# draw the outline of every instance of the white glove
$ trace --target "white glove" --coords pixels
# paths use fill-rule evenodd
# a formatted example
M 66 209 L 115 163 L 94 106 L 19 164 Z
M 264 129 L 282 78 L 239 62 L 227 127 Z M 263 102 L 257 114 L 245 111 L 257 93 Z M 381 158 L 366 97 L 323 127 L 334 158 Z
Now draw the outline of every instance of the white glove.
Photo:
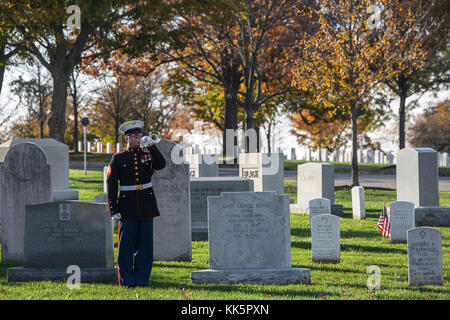
M 112 219 L 119 220 L 121 219 L 121 214 L 119 213 L 117 213 L 113 215 L 112 218 Z

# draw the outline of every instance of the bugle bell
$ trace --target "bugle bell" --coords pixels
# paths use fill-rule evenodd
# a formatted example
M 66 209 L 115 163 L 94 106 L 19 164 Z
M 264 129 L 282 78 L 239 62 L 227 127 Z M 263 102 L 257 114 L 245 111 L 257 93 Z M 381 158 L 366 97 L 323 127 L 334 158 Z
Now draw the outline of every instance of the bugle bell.
M 154 144 L 156 144 L 160 142 L 160 140 L 161 140 L 158 132 L 153 132 L 148 136 L 143 136 L 141 139 L 141 148 L 146 148 Z

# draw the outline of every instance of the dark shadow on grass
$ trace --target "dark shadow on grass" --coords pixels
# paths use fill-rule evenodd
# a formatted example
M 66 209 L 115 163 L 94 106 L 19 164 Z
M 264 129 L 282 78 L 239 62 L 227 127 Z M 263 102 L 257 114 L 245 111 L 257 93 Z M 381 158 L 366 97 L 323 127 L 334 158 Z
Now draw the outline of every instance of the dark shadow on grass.
M 252 283 L 246 284 L 202 284 L 192 283 L 189 278 L 186 282 L 181 283 L 165 281 L 159 277 L 154 279 L 150 280 L 150 288 L 159 288 L 163 289 L 172 288 L 181 289 L 187 287 L 194 292 L 193 296 L 195 299 L 195 291 L 198 290 L 214 292 L 230 293 L 233 292 L 243 292 L 242 286 L 248 286 L 247 290 L 244 288 L 246 294 L 250 294 L 267 296 L 270 294 L 272 297 L 277 296 L 284 296 L 289 295 L 289 297 L 301 296 L 304 297 L 320 298 L 322 296 L 340 296 L 333 293 L 320 290 L 306 290 L 301 288 L 297 289 L 291 288 L 287 289 L 285 285 L 268 285 Z M 315 284 L 308 284 L 308 288 L 313 288 Z M 270 288 L 265 288 L 266 286 L 270 286 Z
M 153 268 L 170 268 L 185 269 L 196 270 L 205 269 L 205 268 L 204 264 L 197 264 L 193 262 L 184 261 L 176 262 L 168 262 L 164 261 L 164 265 L 158 261 L 154 261 L 153 264 Z M 179 263 L 189 263 L 189 265 L 181 264 Z
M 340 234 L 341 238 L 379 238 L 381 237 L 380 234 L 381 231 L 377 228 L 375 226 L 376 230 L 372 231 L 367 231 L 349 230 L 343 231 L 341 230 Z
M 341 286 L 343 287 L 351 287 L 359 289 L 370 289 L 367 286 L 367 284 L 360 284 L 350 283 L 346 283 Z M 369 274 L 368 276 L 370 276 Z
M 319 271 L 330 272 L 334 272 L 341 273 L 339 272 L 346 273 L 366 273 L 364 272 L 359 270 L 355 270 L 346 268 L 341 268 L 343 267 L 337 264 L 327 263 L 315 263 L 311 265 L 306 266 L 312 271 Z
M 378 219 L 381 213 L 382 209 L 380 207 L 379 211 L 378 209 L 366 209 L 366 219 L 369 218 L 371 218 Z M 340 218 L 349 219 L 353 219 L 353 217 L 352 208 L 348 208 L 344 207 L 343 216 Z
M 396 253 L 407 254 L 407 250 L 405 249 L 388 247 L 384 246 L 367 246 L 355 244 L 342 244 L 341 242 L 340 248 L 341 252 L 356 252 L 361 251 L 371 253 L 381 253 L 379 254 L 388 253 Z M 311 241 L 291 241 L 291 247 L 300 249 L 311 250 Z
M 98 178 L 91 178 L 85 177 L 87 178 L 70 178 L 70 181 L 83 182 L 83 183 L 87 182 L 94 183 L 103 183 L 103 180 Z
M 294 228 L 292 229 L 291 230 L 291 236 L 304 237 L 311 237 L 311 233 L 310 228 Z
M 431 293 L 445 293 L 449 294 L 450 293 L 450 289 L 447 289 L 443 286 L 411 286 L 407 285 L 407 289 L 411 290 L 412 291 L 424 292 Z
M 295 248 L 311 250 L 311 242 L 309 241 L 291 241 L 291 249 L 292 247 Z
M 341 244 L 340 249 L 341 247 L 341 251 L 352 251 L 356 252 L 359 251 L 377 253 L 396 253 L 407 254 L 407 249 L 393 248 L 382 246 L 373 247 L 371 246 L 367 246 L 355 244 Z

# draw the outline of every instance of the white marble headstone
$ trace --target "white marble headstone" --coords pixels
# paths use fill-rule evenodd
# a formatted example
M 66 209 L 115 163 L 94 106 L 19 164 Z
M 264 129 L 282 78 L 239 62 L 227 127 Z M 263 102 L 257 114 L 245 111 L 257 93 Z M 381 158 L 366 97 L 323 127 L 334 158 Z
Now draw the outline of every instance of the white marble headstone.
M 287 268 L 291 266 L 290 241 L 290 222 L 288 208 L 288 195 L 280 195 L 270 192 L 223 192 L 220 197 L 208 197 L 209 246 L 210 264 L 211 269 Z
M 408 250 L 408 273 L 409 285 L 443 285 L 442 255 L 441 231 L 438 229 L 430 227 L 419 227 L 408 230 L 407 234 Z
M 407 231 L 415 227 L 414 208 L 414 203 L 407 201 L 395 201 L 390 204 L 389 216 L 390 220 L 390 225 L 391 243 L 400 242 L 407 242 Z
M 415 207 L 422 206 L 439 206 L 438 177 L 438 155 L 436 151 L 430 148 L 405 148 L 397 152 L 396 186 L 397 194 L 397 200 L 405 200 L 415 203 Z
M 311 224 L 311 219 L 315 216 L 322 214 L 331 214 L 331 209 L 330 200 L 325 198 L 317 198 L 309 201 L 309 208 L 310 226 Z
M 334 215 L 328 214 L 314 216 L 311 220 L 312 248 L 312 262 L 339 263 L 340 259 L 340 218 Z
M 248 283 L 275 284 L 310 283 L 310 269 L 291 268 L 290 218 L 289 213 L 289 200 L 288 195 L 279 195 L 275 192 L 224 192 L 219 196 L 208 196 L 209 250 L 209 259 L 210 269 L 191 272 L 191 280 L 195 283 Z
M 360 220 L 365 219 L 365 202 L 364 187 L 360 186 L 356 186 L 351 189 L 352 197 L 352 211 L 353 219 Z
M 275 191 L 279 194 L 284 194 L 284 176 L 283 153 L 240 153 L 238 158 L 239 164 L 239 176 L 245 178 L 254 180 L 254 190 L 258 192 L 265 191 Z

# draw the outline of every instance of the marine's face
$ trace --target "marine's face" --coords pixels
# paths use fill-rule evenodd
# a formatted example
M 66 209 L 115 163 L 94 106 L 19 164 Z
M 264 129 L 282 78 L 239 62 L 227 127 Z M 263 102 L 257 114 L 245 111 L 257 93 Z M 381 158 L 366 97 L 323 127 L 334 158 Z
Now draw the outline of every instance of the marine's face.
M 126 138 L 127 144 L 128 142 L 129 147 L 134 148 L 138 148 L 140 145 L 141 139 L 143 135 L 141 134 L 143 133 L 136 133 L 138 134 L 132 133 L 134 134 L 127 135 Z

